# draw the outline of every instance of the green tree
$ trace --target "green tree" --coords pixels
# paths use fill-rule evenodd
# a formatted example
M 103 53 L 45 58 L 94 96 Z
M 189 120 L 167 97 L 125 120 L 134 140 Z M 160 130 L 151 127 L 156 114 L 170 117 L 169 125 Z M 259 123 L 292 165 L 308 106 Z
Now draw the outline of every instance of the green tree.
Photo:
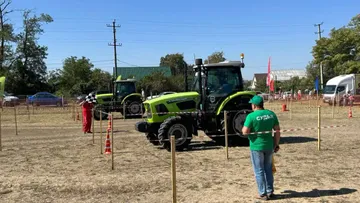
M 223 51 L 219 52 L 215 52 L 213 53 L 209 56 L 208 57 L 204 62 L 205 64 L 212 63 L 217 63 L 225 61 L 227 59 L 224 56 L 224 55 Z
M 266 79 L 262 79 L 262 80 L 257 81 L 255 87 L 256 91 L 265 92 L 269 91 L 268 90 L 268 87 L 266 85 Z
M 9 19 L 7 18 L 8 14 L 12 13 L 12 10 L 7 9 L 11 3 L 11 1 L 7 0 L 3 0 L 0 4 L 0 56 L 0 73 L 2 74 L 6 72 L 4 65 L 10 66 L 11 62 L 10 63 L 12 54 L 13 55 L 12 51 L 12 47 L 10 43 L 15 42 L 16 42 L 16 39 L 13 30 L 13 25 L 9 23 L 7 23 Z M 8 62 L 7 65 L 3 63 Z
M 313 63 L 316 69 L 320 70 L 320 65 L 322 62 L 323 68 L 323 74 L 324 84 L 331 78 L 341 74 L 360 73 L 360 17 L 358 14 L 349 22 L 347 26 L 344 26 L 338 29 L 333 28 L 330 32 L 329 37 L 324 37 L 319 40 L 317 40 L 316 44 L 313 48 L 312 53 L 314 58 Z M 310 74 L 313 80 L 317 75 L 317 71 L 307 67 L 308 75 Z
M 91 76 L 91 80 L 90 83 L 94 90 L 109 90 L 111 93 L 110 86 L 112 82 L 112 77 L 110 73 L 102 70 L 98 68 L 95 68 L 92 72 Z
M 15 60 L 9 74 L 15 84 L 6 83 L 11 85 L 14 93 L 21 94 L 25 94 L 34 93 L 40 90 L 46 90 L 49 88 L 46 82 L 47 68 L 44 60 L 47 56 L 47 47 L 38 44 L 38 36 L 42 34 L 45 31 L 41 28 L 43 24 L 52 22 L 54 20 L 47 14 L 42 14 L 38 16 L 34 14 L 33 16 L 30 10 L 25 10 L 23 14 L 23 31 L 19 33 L 16 37 L 17 46 Z
M 90 81 L 93 77 L 93 73 L 92 70 L 94 66 L 90 61 L 90 59 L 83 57 L 79 59 L 74 56 L 72 56 L 67 58 L 64 61 L 63 68 L 60 72 L 61 77 L 60 75 L 61 91 L 65 94 L 69 94 L 71 95 L 84 93 L 85 94 L 89 92 Z M 101 72 L 97 70 L 97 73 L 101 74 Z
M 170 67 L 172 75 L 183 75 L 184 71 L 184 69 L 186 66 L 186 62 L 184 61 L 184 57 L 182 54 L 178 53 L 174 54 L 168 54 L 164 57 L 161 57 L 160 60 L 160 66 L 163 66 Z

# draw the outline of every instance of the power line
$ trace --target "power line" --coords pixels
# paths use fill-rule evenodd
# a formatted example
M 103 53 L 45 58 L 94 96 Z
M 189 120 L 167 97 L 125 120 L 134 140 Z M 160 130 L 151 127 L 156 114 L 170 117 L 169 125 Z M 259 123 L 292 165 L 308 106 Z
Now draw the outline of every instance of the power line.
M 119 62 L 125 64 L 136 67 L 140 67 L 140 66 L 129 63 L 124 61 L 118 60 Z
M 246 24 L 228 24 L 221 22 L 218 23 L 220 24 L 214 23 L 205 23 L 179 22 L 161 21 L 141 20 L 124 20 L 120 23 L 128 25 L 145 24 L 153 25 L 155 24 L 161 26 L 173 26 L 180 27 L 178 26 L 191 27 L 214 27 L 214 26 L 234 28 L 245 27 L 308 27 L 311 25 L 307 24 L 272 24 L 268 22 L 257 22 Z M 96 18 L 87 18 L 89 17 L 83 18 L 59 17 L 53 16 L 52 16 L 55 21 L 55 22 L 64 21 L 88 21 L 92 23 L 103 23 L 108 21 L 110 19 L 104 19 L 104 20 Z M 15 16 L 10 19 L 17 19 L 22 20 L 22 16 L 19 16 L 15 17 Z
M 113 31 L 113 44 L 110 43 L 107 45 L 115 47 L 114 48 L 114 56 L 115 72 L 115 77 L 117 77 L 117 50 L 117 46 L 122 46 L 122 44 L 117 44 L 116 35 L 116 28 L 119 27 L 120 27 L 120 25 L 116 25 L 115 18 L 112 24 L 113 25 L 109 25 L 108 23 L 107 27 L 112 27 Z
M 114 61 L 112 59 L 110 60 L 102 60 L 92 61 L 90 60 L 91 63 L 108 63 Z M 61 64 L 62 66 L 63 62 L 59 63 L 61 62 L 52 62 L 50 63 L 46 63 L 46 65 L 60 65 Z

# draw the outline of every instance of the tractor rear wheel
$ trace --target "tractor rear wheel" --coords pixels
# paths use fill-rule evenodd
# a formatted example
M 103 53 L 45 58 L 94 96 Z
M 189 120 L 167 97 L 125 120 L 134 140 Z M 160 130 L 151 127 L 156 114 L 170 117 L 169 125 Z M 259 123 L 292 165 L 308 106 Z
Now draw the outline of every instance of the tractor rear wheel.
M 131 101 L 126 101 L 125 110 L 125 115 L 122 116 L 125 116 L 127 118 L 142 118 L 143 109 L 144 109 L 142 105 L 143 105 L 141 101 L 133 100 L 129 100 Z
M 247 115 L 253 111 L 245 109 L 235 112 L 228 113 L 227 121 L 228 127 L 228 132 L 229 136 L 228 137 L 228 141 L 230 146 L 249 146 L 249 141 L 247 137 L 242 136 L 242 128 L 244 124 Z M 223 132 L 225 132 L 225 123 L 223 118 L 221 121 Z M 222 145 L 225 142 L 222 136 L 223 139 L 217 138 L 218 139 L 214 141 L 221 141 Z
M 172 135 L 176 136 L 175 137 L 175 142 L 176 150 L 182 150 L 188 147 L 189 143 L 190 143 L 192 138 L 191 129 L 186 123 L 188 123 L 182 117 L 178 116 L 174 116 L 168 118 L 160 125 L 158 137 L 161 145 L 168 151 L 171 151 L 171 145 L 170 140 Z

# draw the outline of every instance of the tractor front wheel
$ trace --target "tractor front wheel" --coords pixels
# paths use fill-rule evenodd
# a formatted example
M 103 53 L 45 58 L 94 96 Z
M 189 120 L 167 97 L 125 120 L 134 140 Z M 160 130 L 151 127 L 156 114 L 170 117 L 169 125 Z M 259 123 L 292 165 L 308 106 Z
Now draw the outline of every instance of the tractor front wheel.
M 102 107 L 104 106 L 95 106 L 94 111 L 94 119 L 98 121 L 100 120 L 100 111 L 102 111 L 101 116 L 102 116 L 102 120 L 107 120 L 108 118 L 108 113 L 107 115 L 108 111 L 104 108 Z
M 186 121 L 180 117 L 178 116 L 173 116 L 175 117 L 170 117 L 165 120 L 160 126 L 160 127 L 158 131 L 159 132 L 158 136 L 160 143 L 167 151 L 171 151 L 171 145 L 170 140 L 172 135 L 176 136 L 175 137 L 175 142 L 176 150 L 182 150 L 188 147 L 188 146 L 192 139 L 191 132 L 190 128 L 186 125 Z
M 148 133 L 147 132 L 146 137 L 149 141 L 150 143 L 156 146 L 160 145 L 160 143 L 156 134 L 152 133 Z

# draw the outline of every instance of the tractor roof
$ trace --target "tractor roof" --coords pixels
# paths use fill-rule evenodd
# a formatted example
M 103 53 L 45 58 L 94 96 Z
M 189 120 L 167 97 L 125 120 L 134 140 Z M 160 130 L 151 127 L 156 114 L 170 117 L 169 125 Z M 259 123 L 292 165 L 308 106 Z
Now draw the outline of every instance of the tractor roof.
M 208 64 L 204 64 L 205 67 L 214 67 L 225 66 L 223 67 L 228 66 L 238 66 L 240 67 L 243 62 L 239 61 L 223 61 L 225 62 L 214 63 Z
M 116 80 L 116 82 L 136 82 L 136 79 L 134 79 L 130 78 L 132 79 L 120 80 Z

